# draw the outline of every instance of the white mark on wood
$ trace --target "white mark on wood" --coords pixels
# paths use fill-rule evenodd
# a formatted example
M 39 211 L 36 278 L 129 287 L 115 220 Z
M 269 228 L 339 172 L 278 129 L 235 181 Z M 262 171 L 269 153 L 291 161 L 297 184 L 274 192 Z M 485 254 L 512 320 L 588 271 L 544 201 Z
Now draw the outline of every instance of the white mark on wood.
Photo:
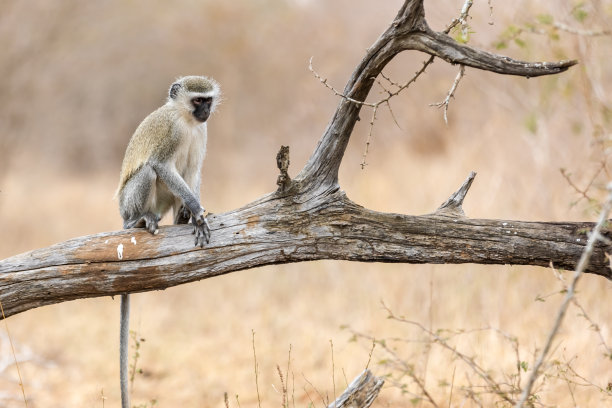
M 123 257 L 123 244 L 119 244 L 117 247 L 117 251 L 118 259 L 120 259 L 120 261 Z
M 505 232 L 509 234 L 512 232 L 509 230 L 508 230 Z
M 137 244 L 136 238 L 133 236 L 132 236 L 130 241 L 135 245 Z
M 503 222 L 502 225 L 505 226 L 508 224 L 507 222 Z
M 577 241 L 575 242 L 581 242 L 581 239 L 579 238 L 575 240 Z
M 107 241 L 106 239 L 104 243 L 107 244 L 108 244 L 109 240 L 107 238 Z

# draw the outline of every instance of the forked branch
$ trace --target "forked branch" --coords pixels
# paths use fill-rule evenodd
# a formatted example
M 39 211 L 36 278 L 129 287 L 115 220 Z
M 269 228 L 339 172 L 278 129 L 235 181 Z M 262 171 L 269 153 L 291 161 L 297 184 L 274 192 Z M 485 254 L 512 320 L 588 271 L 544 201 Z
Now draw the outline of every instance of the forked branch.
M 374 103 L 364 103 L 375 81 L 389 62 L 400 52 L 411 50 L 421 51 L 450 63 L 503 74 L 523 76 L 527 78 L 561 73 L 578 62 L 574 60 L 554 62 L 526 62 L 476 49 L 467 45 L 458 43 L 444 32 L 436 32 L 430 29 L 425 19 L 423 1 L 415 0 L 407 0 L 392 23 L 368 50 L 361 63 L 357 66 L 342 93 L 337 92 L 342 98 L 324 134 L 305 167 L 296 179 L 304 184 L 305 189 L 316 194 L 322 190 L 334 189 L 338 187 L 338 170 L 352 131 L 359 117 L 360 110 L 364 104 L 374 107 L 379 106 Z

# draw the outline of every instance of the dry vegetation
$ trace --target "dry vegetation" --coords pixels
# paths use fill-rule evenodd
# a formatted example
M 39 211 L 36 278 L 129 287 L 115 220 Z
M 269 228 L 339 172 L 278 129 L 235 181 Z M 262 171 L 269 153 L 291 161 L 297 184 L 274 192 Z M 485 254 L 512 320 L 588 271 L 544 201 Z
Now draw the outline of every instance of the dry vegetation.
M 311 55 L 318 71 L 340 90 L 355 63 L 394 16 L 401 2 L 297 0 L 138 2 L 67 2 L 1 2 L 0 9 L 0 67 L 4 79 L 0 84 L 0 258 L 74 237 L 121 227 L 116 202 L 112 200 L 124 147 L 137 123 L 164 100 L 166 86 L 180 74 L 205 74 L 215 77 L 223 87 L 225 101 L 210 122 L 209 154 L 204 166 L 203 203 L 213 212 L 230 210 L 276 188 L 275 156 L 280 144 L 291 145 L 293 171 L 304 166 L 338 100 L 307 71 Z M 379 375 L 394 374 L 375 404 L 382 406 L 428 405 L 410 373 L 420 380 L 439 406 L 457 406 L 467 399 L 464 386 L 480 384 L 471 367 L 430 341 L 425 329 L 444 329 L 450 343 L 502 382 L 517 372 L 517 351 L 525 376 L 548 331 L 564 287 L 550 269 L 521 267 L 381 265 L 334 262 L 316 262 L 250 270 L 163 291 L 132 296 L 132 328 L 147 340 L 140 345 L 133 403 L 160 406 L 223 406 L 223 392 L 228 392 L 231 406 L 257 407 L 251 340 L 254 329 L 259 372 L 259 390 L 264 407 L 282 405 L 277 365 L 285 367 L 290 344 L 292 374 L 285 380 L 297 406 L 323 406 L 320 395 L 333 399 L 368 362 L 372 338 L 389 340 L 375 348 L 370 365 Z M 441 110 L 427 106 L 444 98 L 459 68 L 437 62 L 409 90 L 391 102 L 397 125 L 387 109 L 379 110 L 365 170 L 360 168 L 369 120 L 357 127 L 341 169 L 340 183 L 352 200 L 373 209 L 413 214 L 434 211 L 473 169 L 479 174 L 463 207 L 469 217 L 529 220 L 592 220 L 609 174 L 605 164 L 612 139 L 612 70 L 609 63 L 611 37 L 578 35 L 555 28 L 550 19 L 584 30 L 612 30 L 612 2 L 605 0 L 584 4 L 569 0 L 494 2 L 492 17 L 487 2 L 476 2 L 472 10 L 470 43 L 489 50 L 505 44 L 504 52 L 516 58 L 552 60 L 570 57 L 582 61 L 578 67 L 558 76 L 527 80 L 467 70 L 449 109 L 449 126 L 445 126 Z M 118 299 L 103 298 L 64 303 L 31 311 L 7 319 L 31 407 L 105 407 L 118 405 Z M 612 379 L 612 360 L 602 342 L 612 345 L 612 285 L 601 278 L 587 275 L 580 283 L 578 297 L 583 310 L 573 306 L 563 326 L 538 395 L 548 405 L 612 406 L 612 397 L 604 391 Z M 0 333 L 0 406 L 19 407 L 23 404 L 4 329 Z M 463 1 L 426 1 L 429 24 L 440 31 L 458 13 Z M 393 61 L 386 74 L 400 83 L 420 68 L 425 56 L 410 52 Z M 408 366 L 394 365 L 385 345 Z M 334 342 L 334 381 L 329 340 Z M 500 398 L 482 396 L 485 407 Z M 396 314 L 390 320 L 381 300 Z

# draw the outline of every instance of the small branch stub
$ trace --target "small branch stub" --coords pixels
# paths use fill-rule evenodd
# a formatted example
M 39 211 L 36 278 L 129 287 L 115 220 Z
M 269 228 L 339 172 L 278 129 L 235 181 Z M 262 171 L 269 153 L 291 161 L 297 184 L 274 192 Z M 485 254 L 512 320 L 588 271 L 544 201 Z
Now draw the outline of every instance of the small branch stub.
M 279 187 L 277 191 L 280 192 L 285 192 L 291 184 L 291 180 L 288 174 L 288 168 L 290 163 L 289 154 L 289 146 L 282 146 L 277 154 L 276 159 L 277 165 L 280 171 L 280 174 L 277 179 L 277 184 Z
M 475 171 L 472 171 L 464 182 L 459 189 L 455 192 L 436 210 L 434 214 L 439 215 L 454 215 L 465 216 L 464 212 L 462 208 L 462 204 L 467 194 L 476 175 Z
M 384 379 L 373 375 L 370 370 L 366 369 L 350 383 L 346 390 L 333 402 L 326 408 L 369 408 L 378 395 L 384 383 Z

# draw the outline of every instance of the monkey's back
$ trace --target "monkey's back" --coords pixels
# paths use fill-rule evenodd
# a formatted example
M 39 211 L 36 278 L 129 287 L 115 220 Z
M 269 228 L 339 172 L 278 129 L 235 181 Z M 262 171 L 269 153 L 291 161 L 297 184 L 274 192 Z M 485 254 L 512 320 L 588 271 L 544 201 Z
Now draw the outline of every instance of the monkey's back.
M 173 108 L 166 104 L 148 115 L 139 125 L 130 140 L 127 147 L 122 165 L 118 190 L 119 193 L 127 181 L 148 161 L 152 159 L 157 160 L 164 160 L 168 157 L 156 157 L 161 152 L 171 153 L 175 148 L 176 141 L 171 127 L 172 119 L 175 114 Z

